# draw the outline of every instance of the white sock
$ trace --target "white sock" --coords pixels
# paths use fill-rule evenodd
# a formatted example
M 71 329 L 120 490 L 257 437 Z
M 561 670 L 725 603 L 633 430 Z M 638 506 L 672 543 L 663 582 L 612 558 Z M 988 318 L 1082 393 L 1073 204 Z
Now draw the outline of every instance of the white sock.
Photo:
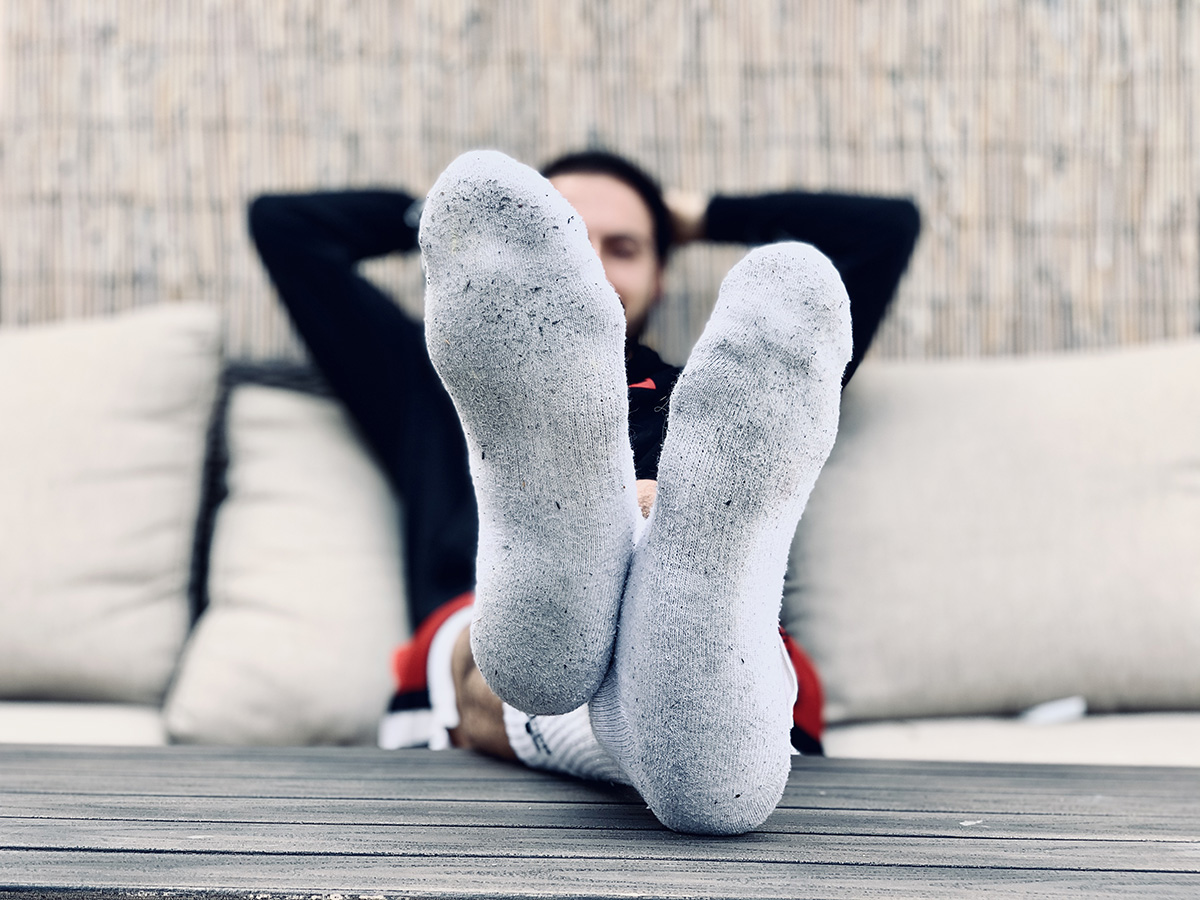
M 625 321 L 622 307 L 589 243 L 584 223 L 567 202 L 535 171 L 493 151 L 460 156 L 440 177 L 425 202 L 419 237 L 427 276 L 426 340 L 430 355 L 458 410 L 467 440 L 480 517 L 473 651 L 483 678 L 501 699 L 528 713 L 564 713 L 590 701 L 607 669 L 638 519 L 633 459 L 628 436 L 628 400 L 624 366 Z
M 712 317 L 675 388 L 660 465 L 656 505 L 636 550 L 623 603 L 612 669 L 591 705 L 595 735 L 617 760 L 658 818 L 674 830 L 703 833 L 740 833 L 760 825 L 779 802 L 790 770 L 789 736 L 794 687 L 779 647 L 778 618 L 789 543 L 807 499 L 834 441 L 837 426 L 841 378 L 851 350 L 849 302 L 833 264 L 811 246 L 793 243 L 772 245 L 753 251 L 727 275 Z
M 628 784 L 628 779 L 610 755 L 597 741 L 593 733 L 586 706 L 562 715 L 544 716 L 531 716 L 504 704 L 504 721 L 509 743 L 519 759 L 529 767 L 559 772 L 580 778 Z

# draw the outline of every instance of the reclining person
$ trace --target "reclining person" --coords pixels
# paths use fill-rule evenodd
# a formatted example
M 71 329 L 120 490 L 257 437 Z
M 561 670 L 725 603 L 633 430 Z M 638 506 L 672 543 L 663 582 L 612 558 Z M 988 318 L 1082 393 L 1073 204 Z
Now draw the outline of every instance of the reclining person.
M 796 719 L 819 737 L 819 689 L 801 654 L 789 662 L 778 634 L 779 595 L 792 530 L 835 434 L 839 388 L 852 356 L 849 300 L 833 265 L 811 248 L 795 244 L 754 252 L 728 276 L 713 316 L 670 402 L 672 426 L 664 445 L 666 400 L 678 372 L 636 341 L 645 317 L 661 293 L 661 273 L 672 225 L 651 181 L 625 162 L 599 153 L 566 159 L 552 184 L 498 153 L 463 157 L 438 182 L 427 201 L 420 230 L 427 275 L 427 344 L 461 418 L 479 510 L 478 585 L 473 613 L 464 599 L 414 609 L 416 642 L 400 659 L 401 689 L 449 682 L 452 708 L 443 720 L 458 743 L 585 776 L 632 782 L 665 823 L 680 830 L 726 832 L 750 829 L 772 811 L 785 780 Z M 258 200 L 250 221 L 264 259 L 318 365 L 357 420 L 387 470 L 398 449 L 420 442 L 429 421 L 412 413 L 449 405 L 407 334 L 390 345 L 403 359 L 370 360 L 389 344 L 369 334 L 358 356 L 350 337 L 384 309 L 363 312 L 378 300 L 403 315 L 352 269 L 356 261 L 407 236 L 394 219 L 371 229 L 352 209 L 400 202 L 395 194 L 363 193 Z M 776 195 L 741 202 L 760 206 L 747 232 L 818 239 L 821 222 L 807 222 L 804 199 L 817 206 L 842 206 L 842 218 L 825 215 L 826 247 L 843 254 L 846 280 L 863 286 L 860 358 L 910 254 L 918 225 L 910 203 L 872 198 Z M 387 442 L 371 437 L 372 412 L 385 416 L 388 384 L 401 383 Z M 445 554 L 422 561 L 431 584 L 447 592 Z M 692 229 L 720 237 L 719 199 L 708 204 L 706 227 Z M 461 489 L 442 496 L 441 514 L 461 512 Z M 392 473 L 409 513 L 415 514 L 403 484 L 420 473 Z M 362 370 L 374 363 L 385 390 L 362 383 Z M 434 432 L 436 448 L 453 448 L 440 424 Z M 793 714 L 797 675 L 803 686 L 800 709 Z M 446 532 L 408 546 L 434 547 Z M 660 487 L 648 525 L 641 516 Z

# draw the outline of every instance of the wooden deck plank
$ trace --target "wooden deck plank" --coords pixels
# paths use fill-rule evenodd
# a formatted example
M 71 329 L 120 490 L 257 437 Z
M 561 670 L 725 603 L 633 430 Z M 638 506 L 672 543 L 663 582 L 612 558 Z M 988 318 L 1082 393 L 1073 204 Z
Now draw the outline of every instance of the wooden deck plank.
M 997 838 L 975 832 L 954 837 L 804 834 L 802 842 L 790 834 L 756 833 L 737 839 L 700 838 L 666 832 L 630 832 L 618 829 L 496 828 L 485 826 L 441 828 L 403 824 L 386 826 L 237 823 L 185 823 L 40 819 L 3 823 L 3 846 L 23 850 L 95 851 L 114 853 L 200 853 L 218 855 L 328 856 L 409 858 L 574 859 L 645 861 L 691 860 L 698 863 L 741 862 L 850 865 L 863 859 L 903 861 L 906 866 L 1015 869 L 1100 869 L 1133 872 L 1200 872 L 1200 841 L 1135 841 Z
M 581 815 L 578 803 L 543 800 L 535 803 L 465 800 L 405 800 L 400 808 L 396 801 L 368 798 L 312 800 L 296 798 L 274 798 L 249 810 L 240 798 L 195 797 L 191 798 L 121 795 L 32 794 L 0 791 L 0 818 L 44 817 L 90 820 L 133 820 L 151 822 L 213 822 L 394 825 L 400 817 L 407 824 L 424 826 L 537 827 L 584 829 L 595 827 L 592 817 Z M 1200 840 L 1200 828 L 1195 816 L 1166 818 L 1152 811 L 1117 814 L 1051 814 L 1027 810 L 989 815 L 981 819 L 944 811 L 887 811 L 821 808 L 779 809 L 759 831 L 784 833 L 859 834 L 955 837 L 977 832 L 993 838 L 1032 837 L 1084 840 L 1101 833 L 1113 840 Z M 616 803 L 604 811 L 604 826 L 629 830 L 661 830 L 661 826 L 641 807 Z
M 205 785 L 224 785 L 240 794 L 246 790 L 245 782 L 257 782 L 275 792 L 286 791 L 318 774 L 327 793 L 368 794 L 383 788 L 451 781 L 460 785 L 501 781 L 511 784 L 543 784 L 547 776 L 514 764 L 463 754 L 429 754 L 424 752 L 340 750 L 336 767 L 317 754 L 247 747 L 234 756 L 222 748 L 154 748 L 158 753 L 132 747 L 128 757 L 105 747 L 92 756 L 74 748 L 31 748 L 21 753 L 0 757 L 0 784 L 21 783 L 54 791 L 56 779 L 66 779 L 76 790 L 83 790 L 77 779 L 80 765 L 99 766 L 116 759 L 122 772 L 136 773 L 138 788 L 188 794 Z M 988 764 L 921 764 L 848 760 L 798 759 L 785 801 L 820 796 L 821 790 L 855 790 L 869 775 L 872 790 L 935 796 L 959 794 L 965 784 L 973 791 L 997 795 L 1018 795 L 1050 786 L 1056 795 L 1066 797 L 1121 794 L 1166 801 L 1180 798 L 1180 785 L 1187 791 L 1200 789 L 1200 769 L 1088 767 L 1029 765 L 998 767 Z M 155 788 L 155 778 L 163 779 L 164 787 Z
M 106 796 L 257 799 L 261 800 L 287 798 L 320 801 L 363 799 L 384 803 L 435 802 L 523 803 L 568 802 L 582 804 L 643 806 L 631 792 L 582 783 L 559 783 L 548 777 L 542 782 L 502 782 L 465 784 L 453 781 L 425 782 L 406 777 L 346 790 L 314 778 L 242 785 L 194 778 L 182 773 L 173 783 L 145 781 L 130 775 L 115 775 L 105 779 Z M 1183 791 L 1171 798 L 1141 797 L 1109 791 L 1075 795 L 1032 788 L 1026 792 L 998 791 L 967 785 L 937 795 L 876 787 L 866 778 L 863 783 L 842 789 L 830 787 L 805 791 L 790 789 L 781 804 L 781 811 L 831 809 L 901 813 L 939 813 L 967 819 L 1033 813 L 1046 816 L 1131 817 L 1195 822 L 1194 808 L 1200 793 Z M 98 794 L 98 787 L 84 792 L 73 791 L 67 781 L 31 786 L 0 777 L 0 784 L 18 788 L 28 796 L 64 794 L 79 797 L 82 804 Z M 1038 796 L 1037 810 L 1030 810 L 1029 796 Z
M 44 852 L 21 854 L 18 862 L 31 876 L 23 885 L 47 888 L 47 897 L 104 900 L 111 898 L 202 896 L 272 898 L 358 897 L 394 894 L 409 898 L 603 898 L 616 897 L 661 898 L 855 898 L 870 897 L 953 898 L 976 895 L 1040 898 L 1195 897 L 1200 889 L 1200 875 L 1189 873 L 1043 869 L 954 869 L 913 866 L 870 866 L 728 863 L 708 867 L 691 861 L 560 860 L 418 859 L 399 863 L 386 857 L 240 857 L 159 853 L 135 858 L 99 853 L 60 854 Z M 11 853 L 0 849 L 0 896 L 9 895 L 3 886 Z M 29 900 L 27 889 L 11 893 Z
M 1200 896 L 1200 770 L 1178 770 L 797 760 L 783 805 L 758 832 L 737 838 L 709 839 L 678 835 L 661 828 L 629 788 L 582 783 L 459 752 L 391 753 L 371 750 L 0 748 L 0 895 L 117 897 L 128 891 L 185 891 L 170 896 L 301 896 L 390 891 L 425 897 L 662 896 L 774 897 L 955 896 L 987 890 L 1030 896 Z
M 384 797 L 391 799 L 471 799 L 472 793 L 503 791 L 506 799 L 524 799 L 526 785 L 541 790 L 551 777 L 516 765 L 464 754 L 448 754 L 444 765 L 429 762 L 424 751 L 375 754 L 355 765 L 355 752 L 334 767 L 316 757 L 290 759 L 286 753 L 276 765 L 270 752 L 247 750 L 249 758 L 183 752 L 169 747 L 163 755 L 132 755 L 109 780 L 89 786 L 79 783 L 79 760 L 93 767 L 115 758 L 107 753 L 96 758 L 54 754 L 41 760 L 29 754 L 17 765 L 0 757 L 0 786 L 46 791 L 65 790 L 191 796 L 245 796 L 250 793 L 263 796 Z M 977 772 L 968 765 L 923 771 L 895 763 L 864 765 L 859 761 L 798 759 L 782 805 L 787 806 L 823 806 L 833 791 L 836 803 L 855 802 L 868 780 L 872 799 L 884 799 L 883 808 L 907 802 L 906 808 L 941 809 L 965 796 L 983 798 L 999 807 L 1034 790 L 1055 804 L 1094 803 L 1097 798 L 1128 797 L 1131 802 L 1147 803 L 1166 813 L 1173 808 L 1186 809 L 1200 787 L 1200 769 L 1116 769 L 1109 767 L 1013 766 L 995 776 L 996 768 L 984 764 Z M 562 789 L 603 802 L 637 802 L 636 795 L 624 789 L 559 778 Z M 314 793 L 314 776 L 321 781 Z
M 544 775 L 507 762 L 460 753 L 432 754 L 422 751 L 380 751 L 338 747 L 337 765 L 330 765 L 327 747 L 323 754 L 311 748 L 219 748 L 198 747 L 132 748 L 28 747 L 9 744 L 0 758 L 0 776 L 76 774 L 81 764 L 100 766 L 113 761 L 151 777 L 157 774 L 172 776 L 194 769 L 199 777 L 218 779 L 282 779 L 307 776 L 317 772 L 331 783 L 394 778 L 397 772 L 468 781 L 482 780 L 539 781 Z M 1019 790 L 1012 773 L 1020 772 L 1020 784 L 1051 782 L 1073 791 L 1087 791 L 1098 785 L 1115 790 L 1127 783 L 1140 793 L 1173 793 L 1180 779 L 1200 784 L 1200 769 L 1157 767 L 1072 766 L 1041 764 L 998 765 L 985 763 L 916 763 L 909 761 L 832 760 L 797 757 L 794 768 L 805 776 L 792 786 L 814 783 L 837 786 L 856 783 L 866 773 L 883 785 L 893 785 L 916 790 L 935 790 L 965 778 L 976 784 L 994 783 Z
M 394 751 L 382 752 L 372 748 L 335 748 L 337 765 L 330 765 L 330 748 L 173 746 L 169 747 L 93 747 L 69 745 L 5 745 L 0 758 L 0 773 L 24 769 L 78 771 L 79 764 L 102 765 L 108 760 L 146 772 L 170 772 L 191 762 L 208 767 L 206 773 L 269 777 L 304 774 L 316 771 L 329 778 L 354 778 L 370 772 L 389 774 L 399 765 L 407 771 L 426 770 L 447 777 L 491 779 L 496 778 L 538 780 L 543 774 L 507 762 L 459 752 Z M 954 776 L 986 781 L 990 776 L 1011 784 L 1013 770 L 1019 770 L 1023 781 L 1046 777 L 1062 782 L 1133 783 L 1140 788 L 1173 785 L 1181 776 L 1200 781 L 1200 769 L 1188 768 L 1108 766 L 1075 766 L 1056 764 L 1015 764 L 896 761 L 796 757 L 795 768 L 831 782 L 870 773 L 875 777 L 911 784 L 927 781 L 935 784 Z

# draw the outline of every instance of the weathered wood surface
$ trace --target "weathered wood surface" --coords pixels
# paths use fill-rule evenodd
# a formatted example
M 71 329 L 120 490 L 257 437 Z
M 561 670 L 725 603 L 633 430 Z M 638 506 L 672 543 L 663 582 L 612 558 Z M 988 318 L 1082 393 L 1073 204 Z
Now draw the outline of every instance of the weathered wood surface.
M 1199 896 L 1200 892 L 1200 770 L 845 761 L 798 759 L 784 801 L 760 831 L 737 839 L 704 839 L 662 830 L 631 790 L 562 779 L 461 752 L 289 749 L 0 747 L 0 896 L 43 897 L 470 897 L 696 897 L 949 897 L 981 892 L 1033 896 Z

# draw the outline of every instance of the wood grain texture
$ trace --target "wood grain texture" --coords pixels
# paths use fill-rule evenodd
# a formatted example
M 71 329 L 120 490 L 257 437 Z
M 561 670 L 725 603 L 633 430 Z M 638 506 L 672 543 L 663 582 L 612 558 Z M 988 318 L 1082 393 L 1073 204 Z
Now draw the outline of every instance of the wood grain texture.
M 631 0 L 184 0 L 150 4 L 137 0 L 10 0 L 0 6 L 0 267 L 0 328 L 193 297 L 223 306 L 232 355 L 268 356 L 297 351 L 245 235 L 245 203 L 260 191 L 398 184 L 420 194 L 455 155 L 471 147 L 495 146 L 534 164 L 567 150 L 598 143 L 632 155 L 677 187 L 730 193 L 799 187 L 912 195 L 923 210 L 925 232 L 894 312 L 878 338 L 877 352 L 891 357 L 1022 353 L 1142 341 L 1195 333 L 1200 317 L 1200 1 L 1013 0 L 705 3 Z M 670 359 L 681 362 L 703 325 L 736 250 L 700 248 L 681 253 L 650 337 Z M 419 265 L 409 258 L 373 264 L 372 270 L 414 314 L 422 308 Z
M 783 804 L 759 831 L 738 838 L 704 839 L 663 830 L 628 788 L 558 778 L 468 753 L 347 749 L 105 748 L 0 746 L 0 896 L 204 896 L 373 896 L 752 897 L 959 896 L 983 891 L 1058 898 L 1085 888 L 1089 896 L 1193 896 L 1200 887 L 1200 770 L 890 762 L 797 759 Z

